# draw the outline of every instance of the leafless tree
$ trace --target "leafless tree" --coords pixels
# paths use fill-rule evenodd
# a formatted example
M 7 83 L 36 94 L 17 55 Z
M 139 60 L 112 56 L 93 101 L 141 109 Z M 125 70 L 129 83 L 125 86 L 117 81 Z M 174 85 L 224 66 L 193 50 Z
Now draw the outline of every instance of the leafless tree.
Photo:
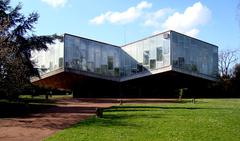
M 238 57 L 237 55 L 239 50 L 224 50 L 226 51 L 221 51 L 219 54 L 219 67 L 220 75 L 223 77 L 227 77 L 227 78 L 231 76 L 231 69 L 234 65 L 235 64 L 237 63 Z

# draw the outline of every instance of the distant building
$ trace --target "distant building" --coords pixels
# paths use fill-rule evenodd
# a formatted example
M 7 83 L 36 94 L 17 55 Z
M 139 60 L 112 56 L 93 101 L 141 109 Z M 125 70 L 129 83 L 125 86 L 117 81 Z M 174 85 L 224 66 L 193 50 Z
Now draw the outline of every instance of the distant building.
M 46 87 L 73 90 L 76 97 L 152 97 L 166 95 L 166 91 L 172 89 L 190 87 L 209 82 L 216 81 L 216 77 L 218 72 L 218 47 L 208 43 L 182 34 L 174 31 L 168 31 L 122 46 L 117 46 L 93 40 L 75 36 L 69 34 L 65 34 L 63 43 L 58 43 L 54 46 L 50 46 L 48 51 L 46 52 L 35 53 L 36 61 L 41 75 L 41 79 L 37 78 L 33 78 L 32 81 L 35 84 Z

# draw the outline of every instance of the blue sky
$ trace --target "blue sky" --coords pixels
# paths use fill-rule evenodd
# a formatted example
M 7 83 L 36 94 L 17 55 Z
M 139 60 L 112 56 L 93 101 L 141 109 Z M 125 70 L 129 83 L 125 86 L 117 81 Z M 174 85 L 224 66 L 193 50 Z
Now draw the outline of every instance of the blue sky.
M 35 34 L 40 35 L 47 35 L 57 33 L 59 34 L 68 33 L 93 39 L 102 41 L 116 45 L 121 45 L 170 29 L 180 32 L 217 45 L 219 46 L 219 50 L 232 49 L 240 49 L 240 17 L 237 16 L 237 6 L 240 0 L 204 0 L 200 1 L 192 0 L 129 0 L 64 0 L 12 0 L 10 5 L 15 6 L 18 2 L 22 2 L 23 6 L 22 12 L 26 15 L 33 11 L 39 13 L 40 17 L 36 25 Z

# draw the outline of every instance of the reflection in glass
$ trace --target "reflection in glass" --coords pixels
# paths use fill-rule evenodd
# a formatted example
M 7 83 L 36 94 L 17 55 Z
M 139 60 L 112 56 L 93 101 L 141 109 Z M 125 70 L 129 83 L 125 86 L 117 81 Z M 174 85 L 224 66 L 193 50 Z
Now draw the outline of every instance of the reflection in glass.
M 114 61 L 113 60 L 113 56 L 108 56 L 108 70 L 113 70 L 113 65 Z
M 50 47 L 47 53 L 38 56 L 39 61 L 38 66 L 42 73 L 47 73 L 56 69 L 65 67 L 66 68 L 90 72 L 99 76 L 105 77 L 111 76 L 120 77 L 130 76 L 142 72 L 150 71 L 153 69 L 159 69 L 173 65 L 175 67 L 189 71 L 210 75 L 217 72 L 217 56 L 218 58 L 217 48 L 212 48 L 212 45 L 197 40 L 175 32 L 170 32 L 170 38 L 164 38 L 164 34 L 160 34 L 124 46 L 120 48 L 112 45 L 95 41 L 88 39 L 65 34 L 64 39 L 64 57 L 63 54 L 63 44 L 61 48 Z
M 150 62 L 150 69 L 155 69 L 156 67 L 156 60 L 155 59 L 151 59 Z
M 144 65 L 148 65 L 149 63 L 149 51 L 144 51 L 143 56 L 143 63 Z
M 162 52 L 163 54 L 162 48 L 163 47 L 158 47 L 157 50 L 157 61 L 163 61 L 163 55 Z

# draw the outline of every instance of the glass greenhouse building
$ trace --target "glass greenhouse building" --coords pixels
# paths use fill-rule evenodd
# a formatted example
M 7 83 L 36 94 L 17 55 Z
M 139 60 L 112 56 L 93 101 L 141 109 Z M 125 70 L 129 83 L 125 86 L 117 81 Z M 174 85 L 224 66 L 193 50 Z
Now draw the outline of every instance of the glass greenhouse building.
M 112 89 L 108 92 L 103 92 L 113 97 L 124 96 L 121 94 L 130 92 L 135 94 L 131 96 L 137 97 L 145 91 L 153 90 L 159 93 L 167 86 L 171 89 L 170 85 L 174 88 L 190 87 L 192 83 L 216 81 L 216 77 L 218 72 L 218 47 L 208 43 L 185 35 L 174 31 L 168 31 L 122 46 L 117 46 L 89 39 L 68 34 L 64 34 L 64 41 L 49 46 L 49 48 L 46 52 L 34 53 L 34 58 L 42 78 L 36 78 L 32 79 L 33 83 L 45 87 L 71 90 L 75 90 L 80 95 L 96 96 L 95 92 L 91 92 L 87 90 L 92 88 L 101 89 L 106 87 L 106 90 Z

